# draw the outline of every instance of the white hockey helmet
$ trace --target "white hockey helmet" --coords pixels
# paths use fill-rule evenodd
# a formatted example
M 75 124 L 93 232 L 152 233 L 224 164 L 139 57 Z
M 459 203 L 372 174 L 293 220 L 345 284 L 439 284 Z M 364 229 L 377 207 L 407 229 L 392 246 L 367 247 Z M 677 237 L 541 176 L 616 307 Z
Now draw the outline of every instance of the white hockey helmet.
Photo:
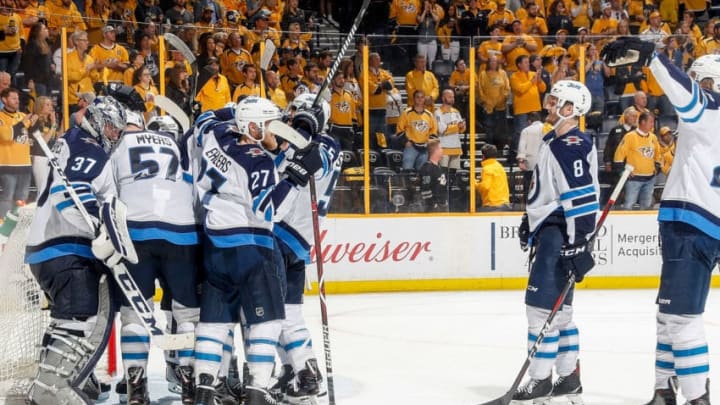
M 549 95 L 557 98 L 557 105 L 558 109 L 562 108 L 566 103 L 572 103 L 573 107 L 572 116 L 579 117 L 590 111 L 592 99 L 591 94 L 587 87 L 582 82 L 571 80 L 561 80 L 554 84 L 551 89 Z M 561 117 L 564 118 L 571 118 L 569 117 Z
M 143 114 L 135 111 L 130 110 L 126 110 L 126 125 L 132 125 L 144 129 L 145 127 L 145 122 Z
M 261 142 L 265 136 L 265 126 L 266 122 L 280 119 L 282 114 L 278 106 L 271 101 L 267 99 L 254 96 L 249 96 L 237 103 L 235 114 L 235 120 L 239 133 L 248 137 L 255 142 Z M 250 124 L 255 124 L 261 131 L 261 139 L 253 138 L 250 134 Z
M 709 55 L 704 55 L 696 59 L 688 70 L 688 75 L 699 83 L 706 79 L 712 79 L 713 83 L 712 90 L 715 92 L 720 92 L 720 55 L 714 54 L 707 54 Z
M 121 130 L 125 128 L 127 122 L 125 109 L 120 103 L 110 96 L 105 96 L 96 98 L 93 104 L 88 106 L 83 119 L 82 127 L 93 136 L 102 144 L 106 151 L 109 151 L 115 141 Z
M 294 112 L 304 110 L 310 110 L 318 95 L 311 93 L 303 93 L 294 98 L 292 102 L 288 106 L 286 112 L 290 118 Z M 323 113 L 322 122 L 318 122 L 318 128 L 320 128 L 320 132 L 326 132 L 328 128 L 328 123 L 331 112 L 331 108 L 329 103 L 325 99 L 321 97 L 319 103 Z
M 175 139 L 178 140 L 182 137 L 182 135 L 180 127 L 175 119 L 168 115 L 162 115 L 158 116 L 152 117 L 149 121 L 147 125 L 147 129 L 155 131 L 164 132 L 172 134 Z

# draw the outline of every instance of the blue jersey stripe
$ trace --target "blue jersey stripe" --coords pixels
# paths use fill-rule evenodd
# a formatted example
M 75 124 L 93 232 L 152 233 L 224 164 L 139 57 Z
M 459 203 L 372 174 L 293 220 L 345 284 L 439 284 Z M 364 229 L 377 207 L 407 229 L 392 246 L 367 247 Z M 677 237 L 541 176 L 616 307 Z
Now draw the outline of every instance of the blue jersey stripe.
M 274 249 L 274 241 L 272 236 L 267 236 L 252 234 L 237 234 L 233 235 L 224 235 L 220 236 L 216 235 L 208 235 L 209 238 L 216 247 L 225 248 L 229 247 L 246 246 L 254 245 L 264 247 L 270 249 Z
M 583 206 L 582 206 L 565 211 L 565 217 L 573 217 L 591 213 L 599 209 L 599 204 L 593 203 Z
M 91 246 L 73 243 L 69 243 L 65 244 L 62 244 L 51 246 L 32 252 L 28 252 L 26 256 L 26 263 L 31 264 L 35 264 L 64 256 L 74 255 L 92 259 L 95 258 L 90 247 Z
M 667 201 L 662 201 L 658 216 L 658 221 L 681 222 L 691 225 L 711 237 L 716 239 L 720 239 L 720 224 L 717 223 L 718 219 L 714 217 L 709 213 L 701 208 L 687 202 L 684 207 L 675 207 Z
M 193 184 L 193 177 L 190 173 L 184 172 L 183 171 L 182 177 L 183 181 L 187 182 L 185 183 Z
M 692 86 L 692 99 L 687 105 L 683 106 L 675 106 L 676 111 L 679 113 L 686 113 L 690 111 L 695 107 L 698 102 L 699 94 L 700 90 L 698 84 L 693 81 Z
M 310 247 L 302 241 L 298 239 L 298 237 L 280 224 L 275 224 L 274 231 L 277 236 L 281 242 L 285 244 L 298 258 L 303 260 L 307 263 L 311 262 L 310 261 Z
M 593 194 L 595 191 L 594 185 L 591 185 L 578 189 L 571 190 L 561 194 L 560 196 L 560 200 L 565 200 L 583 196 L 587 194 Z
M 161 240 L 165 240 L 176 245 L 195 245 L 199 243 L 198 236 L 196 232 L 181 233 L 158 228 L 149 228 L 143 229 L 129 228 L 129 232 L 130 236 L 133 241 Z

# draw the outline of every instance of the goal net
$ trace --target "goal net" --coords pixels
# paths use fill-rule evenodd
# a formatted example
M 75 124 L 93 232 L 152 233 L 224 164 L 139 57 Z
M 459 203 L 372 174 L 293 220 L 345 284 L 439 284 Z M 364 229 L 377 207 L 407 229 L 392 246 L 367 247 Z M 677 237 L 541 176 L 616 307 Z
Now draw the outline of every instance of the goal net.
M 36 204 L 30 204 L 19 209 L 17 223 L 0 254 L 0 338 L 0 403 L 4 403 L 3 399 L 25 396 L 36 373 L 42 337 L 50 318 L 43 292 L 31 273 L 28 265 L 24 263 L 25 247 Z M 100 360 L 96 372 L 101 380 L 108 380 L 114 371 L 114 355 L 109 358 L 106 352 Z M 110 352 L 114 353 L 115 345 L 110 343 Z

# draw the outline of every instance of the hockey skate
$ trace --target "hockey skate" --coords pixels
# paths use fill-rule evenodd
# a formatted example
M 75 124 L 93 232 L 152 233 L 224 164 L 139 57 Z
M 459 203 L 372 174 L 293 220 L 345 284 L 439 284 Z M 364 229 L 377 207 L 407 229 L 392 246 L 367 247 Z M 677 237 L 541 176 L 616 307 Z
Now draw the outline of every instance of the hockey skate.
M 270 393 L 266 388 L 259 387 L 250 385 L 245 385 L 245 392 L 246 397 L 244 405 L 278 405 L 279 403 Z
M 685 404 L 688 405 L 710 405 L 709 392 L 709 380 L 710 379 L 706 380 L 706 390 L 704 394 L 700 397 L 689 401 Z
M 93 372 L 91 373 L 86 382 L 82 390 L 88 397 L 90 399 L 96 402 L 102 402 L 106 401 L 109 397 L 110 385 L 99 381 Z
M 199 383 L 195 389 L 195 405 L 223 405 L 217 394 L 217 384 L 212 376 L 204 373 L 199 375 Z
M 676 405 L 677 403 L 676 397 L 678 384 L 677 377 L 674 376 L 668 379 L 668 387 L 655 390 L 654 396 L 651 401 L 644 405 Z
M 147 379 L 145 374 L 145 370 L 141 367 L 130 367 L 128 370 L 127 386 L 128 394 L 128 399 L 127 401 L 128 405 L 150 405 L 149 394 L 147 384 Z
M 116 384 L 115 391 L 118 395 L 119 403 L 123 404 L 127 403 L 127 381 L 126 376 L 122 376 L 124 377 Z
M 542 405 L 550 403 L 553 387 L 552 380 L 552 376 L 549 376 L 542 380 L 531 379 L 523 386 L 519 388 L 513 396 L 511 404 L 525 404 Z
M 219 377 L 220 384 L 216 388 L 216 394 L 219 398 L 222 404 L 223 405 L 239 405 L 243 402 L 242 393 L 242 383 L 237 381 L 235 385 L 231 385 L 229 377 Z
M 295 405 L 317 405 L 317 396 L 319 392 L 319 381 L 321 378 L 318 368 L 317 363 L 315 359 L 311 359 L 306 362 L 306 367 L 302 370 L 298 372 L 296 377 L 289 382 L 286 389 L 285 400 L 288 404 Z
M 581 395 L 583 391 L 580 379 L 580 370 L 579 361 L 578 361 L 575 370 L 570 375 L 559 377 L 553 385 L 552 392 L 552 397 L 566 397 L 570 405 L 584 405 Z
M 285 364 L 280 368 L 280 372 L 275 376 L 271 380 L 269 391 L 276 399 L 280 400 L 284 397 L 288 385 L 294 376 L 294 372 L 291 365 Z
M 181 399 L 183 405 L 193 405 L 195 394 L 194 371 L 192 366 L 175 366 L 174 372 L 176 380 L 180 389 Z

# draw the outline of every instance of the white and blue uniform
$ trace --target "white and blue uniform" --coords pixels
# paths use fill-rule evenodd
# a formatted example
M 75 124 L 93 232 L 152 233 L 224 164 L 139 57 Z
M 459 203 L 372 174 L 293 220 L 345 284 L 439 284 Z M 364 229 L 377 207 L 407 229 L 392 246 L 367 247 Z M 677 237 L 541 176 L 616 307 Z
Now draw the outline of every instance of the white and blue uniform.
M 90 229 L 66 190 L 64 183 L 51 171 L 46 187 L 39 196 L 26 248 L 26 262 L 30 264 L 32 272 L 51 300 L 51 317 L 58 319 L 88 318 L 97 314 L 99 277 L 104 265 L 97 261 L 91 250 L 91 241 L 95 237 L 94 230 Z M 72 128 L 55 143 L 54 152 L 69 181 L 90 215 L 97 218 L 100 204 L 115 194 L 115 185 L 106 152 L 94 137 L 80 128 Z M 55 278 L 62 277 L 62 282 Z
M 677 143 L 674 161 L 665 186 L 658 215 L 663 261 L 660 287 L 657 298 L 658 303 L 656 361 L 656 388 L 667 388 L 667 378 L 677 375 L 684 398 L 695 399 L 705 394 L 705 384 L 709 368 L 708 349 L 701 315 L 704 311 L 712 271 L 720 257 L 720 139 L 717 135 L 717 127 L 720 120 L 720 94 L 704 90 L 684 72 L 680 70 L 664 55 L 655 55 L 650 64 L 650 69 L 677 112 L 679 118 Z
M 568 279 L 568 275 L 559 262 L 561 248 L 584 244 L 591 236 L 594 230 L 598 208 L 598 179 L 597 152 L 590 137 L 576 127 L 561 136 L 552 131 L 543 138 L 528 197 L 527 213 L 531 235 L 530 242 L 537 252 L 532 265 L 525 297 L 528 320 L 528 348 L 533 345 L 545 321 Z M 534 379 L 541 380 L 550 376 L 554 364 L 559 376 L 568 376 L 575 368 L 579 349 L 577 328 L 572 320 L 572 310 L 573 290 L 571 290 L 551 327 L 548 331 L 529 369 L 529 375 Z
M 287 282 L 287 292 L 285 300 L 286 319 L 283 323 L 283 331 L 280 337 L 279 353 L 283 364 L 291 364 L 294 370 L 300 370 L 305 367 L 306 361 L 315 357 L 312 348 L 312 340 L 302 315 L 302 309 L 306 272 L 305 265 L 311 263 L 310 250 L 314 232 L 311 208 L 310 187 L 305 185 L 300 191 L 295 203 L 295 209 L 274 225 L 274 232 L 279 239 L 284 258 Z M 340 147 L 334 139 L 325 135 L 318 135 L 314 140 L 320 144 L 320 155 L 324 166 L 315 173 L 318 210 L 319 217 L 324 218 L 328 212 L 332 194 L 341 170 Z M 276 159 L 281 173 L 286 165 L 286 153 L 282 152 Z M 287 150 L 290 155 L 293 150 Z
M 233 122 L 220 120 L 215 117 L 208 117 L 199 124 L 194 137 L 200 145 L 201 157 L 195 181 L 197 194 L 204 209 L 203 226 L 206 237 L 203 254 L 206 277 L 202 289 L 200 321 L 196 332 L 195 369 L 197 377 L 203 373 L 217 377 L 222 358 L 223 346 L 235 324 L 240 322 L 240 309 L 248 327 L 246 356 L 254 385 L 267 386 L 274 364 L 274 357 L 284 312 L 284 272 L 280 250 L 272 231 L 274 223 L 289 213 L 298 194 L 298 188 L 289 181 L 280 179 L 272 158 L 256 143 L 246 142 Z
M 172 299 L 171 305 L 177 333 L 192 333 L 199 317 L 199 302 L 197 294 L 199 267 L 198 246 L 199 240 L 193 204 L 193 190 L 192 183 L 181 170 L 181 152 L 172 134 L 144 130 L 125 132 L 113 151 L 110 159 L 120 198 L 127 206 L 128 229 L 139 258 L 138 264 L 127 263 L 128 269 L 143 295 L 150 302 L 155 293 L 155 279 L 159 280 L 163 288 Z M 123 327 L 121 339 L 123 362 L 126 371 L 132 367 L 146 368 L 150 343 L 150 337 L 132 308 L 125 303 L 121 309 Z M 193 350 L 182 350 L 178 352 L 180 366 L 191 365 Z

